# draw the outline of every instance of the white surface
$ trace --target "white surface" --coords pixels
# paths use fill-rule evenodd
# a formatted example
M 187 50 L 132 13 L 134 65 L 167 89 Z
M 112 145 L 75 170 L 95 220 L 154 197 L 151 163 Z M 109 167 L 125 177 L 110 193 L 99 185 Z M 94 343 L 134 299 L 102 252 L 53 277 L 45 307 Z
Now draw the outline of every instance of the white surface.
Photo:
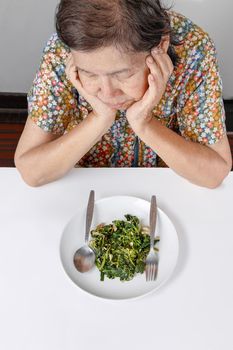
M 61 180 L 40 188 L 31 188 L 24 184 L 15 169 L 0 168 L 0 175 L 0 348 L 6 350 L 55 350 L 98 349 L 105 350 L 133 349 L 140 350 L 152 346 L 160 350 L 176 349 L 183 350 L 233 350 L 232 328 L 233 308 L 233 253 L 232 214 L 233 174 L 231 173 L 220 188 L 213 190 L 204 189 L 191 184 L 176 175 L 169 169 L 75 169 L 67 176 Z M 61 234 L 66 224 L 86 200 L 90 189 L 96 189 L 96 199 L 114 195 L 130 195 L 149 200 L 152 193 L 156 193 L 159 207 L 167 214 L 174 224 L 178 232 L 180 247 L 178 263 L 171 279 L 155 293 L 138 300 L 120 302 L 98 300 L 80 291 L 65 275 L 59 258 L 59 246 Z
M 111 280 L 106 277 L 104 281 L 100 281 L 100 271 L 95 267 L 86 273 L 79 273 L 74 266 L 73 259 L 75 252 L 84 245 L 84 238 L 86 214 L 86 203 L 84 202 L 78 212 L 66 226 L 62 235 L 60 247 L 61 258 L 64 269 L 73 282 L 83 290 L 97 297 L 116 300 L 122 300 L 140 297 L 156 290 L 168 280 L 175 268 L 178 256 L 178 237 L 174 226 L 165 213 L 158 208 L 158 216 L 155 235 L 160 237 L 160 242 L 156 245 L 159 249 L 159 264 L 158 275 L 156 281 L 146 283 L 145 274 L 137 274 L 131 281 L 121 282 L 119 278 Z M 105 198 L 96 201 L 91 229 L 96 228 L 100 223 L 111 224 L 113 220 L 125 220 L 124 215 L 128 214 L 137 216 L 143 226 L 149 226 L 150 202 L 142 199 L 130 196 L 114 196 Z

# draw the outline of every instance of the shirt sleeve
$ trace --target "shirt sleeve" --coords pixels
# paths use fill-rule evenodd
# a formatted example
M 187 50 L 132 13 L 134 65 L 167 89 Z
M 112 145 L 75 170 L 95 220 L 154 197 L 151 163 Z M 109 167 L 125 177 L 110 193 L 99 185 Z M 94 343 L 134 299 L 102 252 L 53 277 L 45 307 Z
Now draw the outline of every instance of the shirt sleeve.
M 62 135 L 71 124 L 79 118 L 79 111 L 76 94 L 77 92 L 66 77 L 65 70 L 65 61 L 69 53 L 69 49 L 65 47 L 63 43 L 58 38 L 55 32 L 48 41 L 43 51 L 43 55 L 41 60 L 39 69 L 27 96 L 28 104 L 28 116 L 44 131 Z
M 222 95 L 222 82 L 219 71 L 215 46 L 213 42 L 206 33 L 201 44 L 197 48 L 193 50 L 189 64 L 186 69 L 186 77 L 188 77 L 182 87 L 183 91 L 180 95 L 179 105 L 178 122 L 181 135 L 187 139 L 204 144 L 214 144 L 226 134 L 225 117 L 225 113 Z

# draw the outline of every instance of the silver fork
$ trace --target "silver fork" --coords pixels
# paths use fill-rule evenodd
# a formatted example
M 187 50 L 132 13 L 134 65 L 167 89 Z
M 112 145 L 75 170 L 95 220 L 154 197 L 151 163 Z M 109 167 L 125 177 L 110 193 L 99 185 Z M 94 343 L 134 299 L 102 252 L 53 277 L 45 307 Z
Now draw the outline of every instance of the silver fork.
M 154 249 L 155 232 L 156 226 L 157 215 L 157 211 L 156 196 L 153 195 L 151 198 L 150 213 L 150 250 L 147 256 L 146 261 L 146 281 L 155 281 L 157 277 L 158 267 L 158 254 Z

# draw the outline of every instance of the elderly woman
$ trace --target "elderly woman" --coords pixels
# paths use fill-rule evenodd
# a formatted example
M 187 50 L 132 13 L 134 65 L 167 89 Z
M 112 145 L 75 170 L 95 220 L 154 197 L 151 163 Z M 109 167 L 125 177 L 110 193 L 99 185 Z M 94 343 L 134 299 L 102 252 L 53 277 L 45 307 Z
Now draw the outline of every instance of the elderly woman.
M 212 188 L 217 187 L 227 175 L 232 166 L 231 155 L 226 133 L 221 81 L 214 44 L 206 32 L 182 15 L 161 7 L 160 0 L 61 0 L 56 13 L 56 33 L 52 35 L 45 47 L 38 72 L 28 95 L 28 105 L 29 115 L 15 154 L 15 163 L 25 182 L 32 186 L 39 186 L 60 178 L 75 166 L 88 167 L 146 167 L 167 166 L 196 185 Z

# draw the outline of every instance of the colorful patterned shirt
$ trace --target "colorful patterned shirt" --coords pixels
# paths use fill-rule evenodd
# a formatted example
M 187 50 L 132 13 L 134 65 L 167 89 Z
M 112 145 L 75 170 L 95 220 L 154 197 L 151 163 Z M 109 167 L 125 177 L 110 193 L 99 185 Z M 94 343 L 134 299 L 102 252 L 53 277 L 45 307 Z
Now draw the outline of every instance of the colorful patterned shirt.
M 226 134 L 225 121 L 225 114 L 222 96 L 222 83 L 219 72 L 215 46 L 209 35 L 187 18 L 180 14 L 170 10 L 171 25 L 177 38 L 182 44 L 174 47 L 179 59 L 167 84 L 166 89 L 159 103 L 153 108 L 153 116 L 159 120 L 162 124 L 171 129 L 186 139 L 203 144 L 214 144 Z M 65 73 L 65 63 L 70 50 L 58 37 L 55 32 L 46 44 L 38 71 L 28 94 L 28 113 L 33 121 L 46 132 L 62 135 L 78 125 L 92 110 L 91 106 L 78 92 L 68 79 Z M 166 166 L 162 159 L 135 134 L 128 122 L 125 115 L 125 111 L 117 111 L 115 122 L 109 130 L 95 146 L 78 162 L 76 166 L 89 167 L 145 167 Z

